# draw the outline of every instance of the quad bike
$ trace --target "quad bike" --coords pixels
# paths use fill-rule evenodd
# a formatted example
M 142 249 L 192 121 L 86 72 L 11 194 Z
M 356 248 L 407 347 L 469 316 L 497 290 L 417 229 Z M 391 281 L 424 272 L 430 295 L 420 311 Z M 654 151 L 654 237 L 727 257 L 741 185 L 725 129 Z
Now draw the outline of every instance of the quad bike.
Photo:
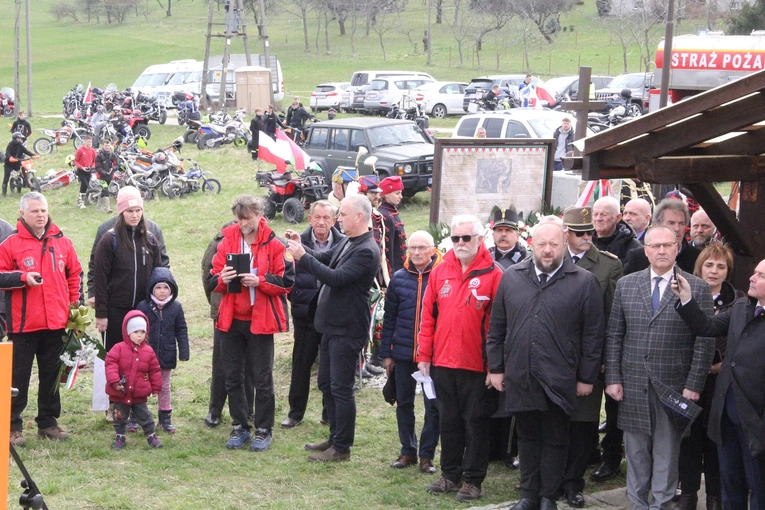
M 311 162 L 306 170 L 300 175 L 294 175 L 289 170 L 282 174 L 276 171 L 258 172 L 256 178 L 260 186 L 269 189 L 268 195 L 265 199 L 265 210 L 264 214 L 267 219 L 273 219 L 277 212 L 282 212 L 286 222 L 295 224 L 304 221 L 305 211 L 313 202 L 327 198 L 329 190 L 323 171 L 315 162 Z

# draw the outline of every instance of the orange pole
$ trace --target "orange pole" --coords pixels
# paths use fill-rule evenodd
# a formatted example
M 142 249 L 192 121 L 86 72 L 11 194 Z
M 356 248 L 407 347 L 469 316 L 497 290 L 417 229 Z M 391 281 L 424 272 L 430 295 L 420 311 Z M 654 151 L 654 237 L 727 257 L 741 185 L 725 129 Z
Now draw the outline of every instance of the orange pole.
M 9 460 L 10 444 L 8 440 L 10 436 L 10 420 L 13 346 L 12 342 L 4 342 L 0 344 L 0 438 L 4 438 L 0 443 L 0 502 L 1 508 L 6 508 L 8 492 Z

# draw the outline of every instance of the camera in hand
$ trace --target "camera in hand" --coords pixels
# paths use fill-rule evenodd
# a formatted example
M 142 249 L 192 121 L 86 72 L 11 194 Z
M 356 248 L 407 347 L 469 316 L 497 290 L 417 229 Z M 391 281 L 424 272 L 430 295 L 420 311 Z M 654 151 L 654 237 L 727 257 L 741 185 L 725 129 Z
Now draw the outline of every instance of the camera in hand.
M 227 293 L 238 293 L 242 291 L 241 279 L 241 275 L 246 274 L 250 274 L 250 254 L 226 254 L 226 265 L 236 269 L 237 276 L 227 284 Z

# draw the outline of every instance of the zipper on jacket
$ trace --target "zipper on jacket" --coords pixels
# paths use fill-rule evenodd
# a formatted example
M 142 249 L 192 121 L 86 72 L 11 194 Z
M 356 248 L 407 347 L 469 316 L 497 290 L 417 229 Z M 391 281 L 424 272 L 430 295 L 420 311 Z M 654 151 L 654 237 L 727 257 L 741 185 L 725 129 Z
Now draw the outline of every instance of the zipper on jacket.
M 136 302 L 137 284 L 137 274 L 138 270 L 137 265 L 137 250 L 135 242 L 135 229 L 133 229 L 131 236 L 133 246 L 134 256 L 134 285 L 132 303 L 130 307 L 135 306 Z
M 53 274 L 57 273 L 56 272 L 55 255 L 53 246 L 50 246 L 48 249 L 51 257 Z

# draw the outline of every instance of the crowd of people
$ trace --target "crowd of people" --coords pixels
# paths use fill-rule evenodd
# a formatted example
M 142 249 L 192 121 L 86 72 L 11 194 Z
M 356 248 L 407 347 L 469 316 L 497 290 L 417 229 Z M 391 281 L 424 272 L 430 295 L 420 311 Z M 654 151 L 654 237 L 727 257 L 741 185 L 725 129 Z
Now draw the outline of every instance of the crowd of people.
M 691 215 L 684 197 L 675 193 L 654 206 L 639 197 L 621 207 L 614 197 L 599 198 L 592 207 L 568 207 L 561 217 L 545 216 L 533 231 L 533 251 L 521 243 L 518 213 L 511 207 L 493 210 L 488 237 L 481 219 L 467 214 L 451 218 L 451 249 L 442 255 L 428 231 L 407 234 L 398 210 L 402 186 L 399 176 L 378 182 L 364 181 L 336 207 L 325 199 L 311 204 L 308 229 L 286 232 L 283 240 L 267 225 L 262 199 L 243 194 L 231 206 L 232 218 L 211 241 L 202 261 L 202 280 L 210 303 L 214 329 L 209 411 L 204 421 L 208 427 L 219 427 L 226 399 L 232 426 L 225 448 L 263 452 L 271 447 L 275 423 L 274 334 L 288 332 L 291 313 L 294 339 L 288 413 L 279 426 L 287 432 L 303 423 L 309 398 L 311 366 L 319 359 L 318 385 L 322 398 L 322 423 L 329 425 L 328 437 L 305 445 L 310 462 L 349 461 L 356 431 L 355 379 L 361 362 L 379 358 L 395 403 L 400 450 L 391 468 L 417 466 L 422 473 L 441 475 L 425 488 L 432 494 L 456 492 L 458 502 L 480 499 L 490 458 L 520 469 L 520 499 L 514 510 L 554 509 L 560 496 L 572 507 L 584 507 L 585 472 L 595 456 L 600 462 L 589 478 L 596 483 L 614 478 L 626 456 L 628 498 L 636 508 L 696 508 L 703 471 L 708 508 L 765 508 L 763 360 L 761 311 L 765 300 L 765 260 L 757 266 L 746 295 L 732 287 L 733 256 L 702 209 Z M 87 297 L 107 351 L 105 373 L 110 408 L 106 413 L 115 430 L 114 449 L 124 449 L 128 432 L 141 429 L 151 447 L 162 447 L 147 397 L 158 395 L 158 428 L 172 434 L 171 370 L 190 357 L 187 328 L 160 228 L 145 217 L 139 191 L 125 186 L 117 197 L 117 216 L 99 226 L 87 271 Z M 57 392 L 60 340 L 72 304 L 81 302 L 81 269 L 72 242 L 51 222 L 45 197 L 32 191 L 22 196 L 17 226 L 0 225 L 0 288 L 4 289 L 7 336 L 14 342 L 13 385 L 20 390 L 12 405 L 11 443 L 25 445 L 22 423 L 34 357 L 39 361 L 38 435 L 61 441 L 69 436 L 58 424 L 62 404 Z M 369 294 L 385 295 L 380 344 L 376 343 Z M 421 383 L 425 409 L 420 433 L 416 429 L 415 399 Z M 599 444 L 599 425 L 604 394 L 606 417 Z

